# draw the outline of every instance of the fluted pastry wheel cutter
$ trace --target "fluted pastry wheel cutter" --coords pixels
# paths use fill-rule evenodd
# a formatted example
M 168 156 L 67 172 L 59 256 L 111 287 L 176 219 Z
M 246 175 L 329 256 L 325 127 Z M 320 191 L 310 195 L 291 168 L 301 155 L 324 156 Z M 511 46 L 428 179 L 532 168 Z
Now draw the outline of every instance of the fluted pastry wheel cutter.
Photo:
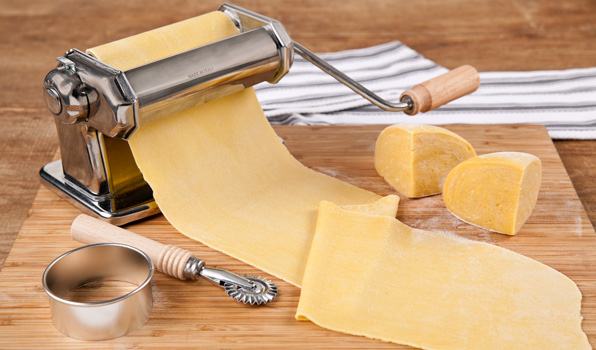
M 386 101 L 348 77 L 291 39 L 280 22 L 238 7 L 225 4 L 218 9 L 228 16 L 241 32 L 231 37 L 125 71 L 118 70 L 79 50 L 72 49 L 58 59 L 58 66 L 46 75 L 43 85 L 45 102 L 56 123 L 62 159 L 48 164 L 40 170 L 42 183 L 83 211 L 115 224 L 123 224 L 149 216 L 159 212 L 151 190 L 138 169 L 126 140 L 141 126 L 173 115 L 264 81 L 276 83 L 291 69 L 295 52 L 379 107 L 391 111 L 400 111 L 411 115 L 428 111 L 474 91 L 479 85 L 478 74 L 473 67 L 463 66 L 405 91 L 398 102 Z
M 128 245 L 143 251 L 151 260 L 158 271 L 183 280 L 197 280 L 202 277 L 223 288 L 228 295 L 237 301 L 245 304 L 258 305 L 265 304 L 273 300 L 277 294 L 277 287 L 269 279 L 251 275 L 238 275 L 225 270 L 205 266 L 204 261 L 193 256 L 191 252 L 175 246 L 162 244 L 87 215 L 81 214 L 73 222 L 71 226 L 71 235 L 73 239 L 89 244 L 102 243 L 115 243 Z

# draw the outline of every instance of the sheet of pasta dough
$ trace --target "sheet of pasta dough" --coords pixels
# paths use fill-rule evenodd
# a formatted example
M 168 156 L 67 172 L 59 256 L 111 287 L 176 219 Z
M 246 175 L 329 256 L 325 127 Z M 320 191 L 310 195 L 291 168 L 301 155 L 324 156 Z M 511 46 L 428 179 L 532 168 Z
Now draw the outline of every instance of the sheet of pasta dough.
M 574 282 L 554 269 L 519 254 L 490 244 L 472 241 L 458 237 L 410 228 L 393 217 L 361 212 L 355 207 L 343 209 L 329 202 L 321 202 L 316 230 L 305 273 L 297 314 L 297 319 L 308 319 L 325 328 L 352 334 L 429 349 L 591 349 L 587 339 L 581 328 L 581 294 Z
M 372 193 L 308 169 L 290 155 L 268 123 L 251 88 L 142 127 L 134 133 L 129 142 L 138 166 L 153 190 L 158 206 L 171 224 L 182 233 L 205 244 L 258 267 L 295 285 L 300 285 L 315 226 L 318 204 L 324 199 L 340 204 L 362 204 L 376 201 L 379 197 Z M 88 50 L 97 58 L 121 70 L 125 70 L 236 34 L 238 30 L 224 13 L 214 12 Z

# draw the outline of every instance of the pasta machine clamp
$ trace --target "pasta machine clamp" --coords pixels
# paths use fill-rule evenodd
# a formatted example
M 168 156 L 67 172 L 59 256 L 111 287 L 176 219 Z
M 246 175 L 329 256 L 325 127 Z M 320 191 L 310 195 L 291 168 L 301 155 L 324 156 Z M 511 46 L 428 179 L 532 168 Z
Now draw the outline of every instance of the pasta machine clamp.
M 290 38 L 281 23 L 275 20 L 235 6 L 224 4 L 219 10 L 228 16 L 239 30 L 240 34 L 124 71 L 118 70 L 79 50 L 71 49 L 62 57 L 58 57 L 58 66 L 46 75 L 43 85 L 44 99 L 49 110 L 54 117 L 60 143 L 61 159 L 46 165 L 40 171 L 42 182 L 81 210 L 115 224 L 124 224 L 159 212 L 150 187 L 144 180 L 134 160 L 127 141 L 139 127 L 167 117 L 265 81 L 276 83 L 290 70 L 295 52 L 377 106 L 390 111 L 401 111 L 411 115 L 427 111 L 474 91 L 479 85 L 478 74 L 473 67 L 463 66 L 405 91 L 398 102 L 386 101 L 336 69 Z

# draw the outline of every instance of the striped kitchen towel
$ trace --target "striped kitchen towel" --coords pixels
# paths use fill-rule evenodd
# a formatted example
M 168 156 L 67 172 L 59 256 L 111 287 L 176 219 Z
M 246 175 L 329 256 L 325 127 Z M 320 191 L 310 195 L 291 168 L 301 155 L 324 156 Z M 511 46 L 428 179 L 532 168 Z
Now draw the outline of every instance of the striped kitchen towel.
M 452 102 L 433 111 L 415 116 L 381 110 L 297 55 L 289 74 L 276 84 L 260 84 L 255 87 L 260 102 L 271 124 L 324 125 L 349 125 L 410 123 L 445 124 L 504 124 L 525 123 L 546 125 L 551 137 L 557 139 L 596 139 L 596 68 L 591 68 L 549 71 L 503 72 L 480 72 L 481 86 L 475 93 Z M 414 85 L 444 73 L 448 70 L 427 59 L 400 42 L 392 42 L 382 45 L 361 49 L 321 54 L 322 58 L 382 97 L 391 101 L 397 101 L 402 91 L 410 88 Z

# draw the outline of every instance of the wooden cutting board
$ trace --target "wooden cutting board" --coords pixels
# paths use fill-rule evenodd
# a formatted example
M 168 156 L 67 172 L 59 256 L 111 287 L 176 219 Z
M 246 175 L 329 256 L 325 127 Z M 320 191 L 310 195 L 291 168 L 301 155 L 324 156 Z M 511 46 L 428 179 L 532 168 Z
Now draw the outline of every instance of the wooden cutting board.
M 297 321 L 293 318 L 301 290 L 273 277 L 280 290 L 277 300 L 263 307 L 252 307 L 234 302 L 219 289 L 206 281 L 184 282 L 156 273 L 153 280 L 154 308 L 148 323 L 142 328 L 125 337 L 101 342 L 85 342 L 69 338 L 56 331 L 51 322 L 48 300 L 41 283 L 44 268 L 57 256 L 82 244 L 70 239 L 69 226 L 79 211 L 42 186 L 0 275 L 0 348 L 80 349 L 85 348 L 272 348 L 359 348 L 409 348 L 402 346 L 326 330 L 306 321 Z M 512 237 L 489 232 L 459 221 L 447 211 L 440 196 L 411 200 L 402 197 L 397 218 L 407 224 L 418 228 L 454 234 L 504 247 L 535 259 L 560 271 L 576 282 L 584 297 L 582 302 L 583 328 L 589 337 L 591 344 L 596 345 L 596 235 L 575 192 L 572 184 L 544 127 L 538 126 L 489 126 L 456 125 L 447 127 L 471 142 L 478 154 L 500 151 L 520 151 L 539 155 L 543 165 L 543 181 L 537 205 L 527 223 L 517 235 Z M 383 126 L 280 126 L 275 128 L 295 157 L 313 169 L 382 195 L 395 193 L 375 172 L 373 162 L 374 143 Z M 162 216 L 158 215 L 126 227 L 132 231 L 158 241 L 188 248 L 210 265 L 241 273 L 253 273 L 256 269 L 196 242 L 176 232 Z

